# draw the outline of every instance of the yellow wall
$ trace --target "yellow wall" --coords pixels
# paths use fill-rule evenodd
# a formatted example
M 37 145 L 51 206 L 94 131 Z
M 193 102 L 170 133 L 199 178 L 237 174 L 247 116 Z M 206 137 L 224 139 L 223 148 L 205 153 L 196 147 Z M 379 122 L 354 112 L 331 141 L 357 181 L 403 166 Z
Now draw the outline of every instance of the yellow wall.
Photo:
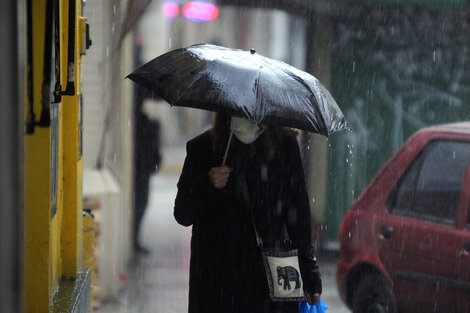
M 35 133 L 25 135 L 24 187 L 25 201 L 24 224 L 24 304 L 25 312 L 40 313 L 50 311 L 50 303 L 63 277 L 75 278 L 82 265 L 82 159 L 79 153 L 79 102 L 80 78 L 78 44 L 78 17 L 81 11 L 81 1 L 76 1 L 77 5 L 75 25 L 73 25 L 76 34 L 75 43 L 75 95 L 62 96 L 62 102 L 58 104 L 58 128 L 35 126 Z M 44 50 L 44 43 L 46 0 L 33 0 L 32 4 L 33 26 L 33 62 L 32 66 L 33 76 L 34 110 L 38 121 L 41 110 Z M 69 1 L 60 0 L 60 20 L 61 80 L 62 90 L 65 90 L 67 84 L 68 6 Z M 57 162 L 57 212 L 51 217 L 51 163 L 55 158 Z M 51 153 L 52 142 L 50 137 L 57 131 L 57 153 Z M 25 103 L 26 109 L 29 103 Z
M 75 95 L 63 97 L 64 123 L 63 136 L 68 139 L 64 143 L 64 209 L 62 239 L 63 263 L 63 275 L 67 277 L 75 277 L 82 264 L 82 163 L 82 159 L 79 155 L 79 99 L 78 92 L 80 89 L 80 64 L 78 48 L 79 35 L 78 30 L 78 13 L 74 26 L 75 30 L 75 69 L 74 73 L 75 89 Z M 80 1 L 77 1 L 76 12 L 81 12 Z M 68 12 L 68 5 L 64 5 L 63 12 Z M 61 77 L 66 76 L 67 72 L 63 71 Z M 63 87 L 67 83 L 63 80 Z
M 47 312 L 50 295 L 50 255 L 51 251 L 50 230 L 50 185 L 49 181 L 50 173 L 50 129 L 37 127 L 33 135 L 25 135 L 25 161 L 24 165 L 25 183 L 24 242 L 25 248 L 24 252 L 25 302 L 25 312 Z M 44 35 L 45 1 L 33 1 L 33 55 L 33 82 L 39 81 L 42 75 L 44 42 Z M 41 98 L 41 84 L 33 83 L 34 108 L 35 112 L 40 112 L 40 101 L 36 101 Z

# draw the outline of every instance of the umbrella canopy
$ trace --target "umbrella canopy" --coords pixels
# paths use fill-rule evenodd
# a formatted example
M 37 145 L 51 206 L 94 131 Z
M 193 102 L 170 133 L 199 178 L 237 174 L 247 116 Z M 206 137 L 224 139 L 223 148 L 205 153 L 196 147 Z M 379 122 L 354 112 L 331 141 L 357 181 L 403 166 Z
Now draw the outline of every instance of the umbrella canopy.
M 244 118 L 258 124 L 278 125 L 306 130 L 327 136 L 337 131 L 349 128 L 342 112 L 328 90 L 313 76 L 281 61 L 275 60 L 259 55 L 253 49 L 249 51 L 238 50 L 207 44 L 198 44 L 189 47 L 171 51 L 158 57 L 147 63 L 128 76 L 132 80 L 156 93 L 172 105 L 197 108 L 219 112 L 224 112 L 233 116 Z

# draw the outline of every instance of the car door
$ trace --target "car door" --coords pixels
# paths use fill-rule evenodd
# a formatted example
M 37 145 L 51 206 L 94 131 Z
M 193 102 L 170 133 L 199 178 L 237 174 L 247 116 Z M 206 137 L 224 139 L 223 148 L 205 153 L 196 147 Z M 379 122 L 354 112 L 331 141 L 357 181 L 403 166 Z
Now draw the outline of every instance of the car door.
M 456 312 L 470 312 L 470 165 L 469 165 L 460 201 L 459 210 L 460 211 L 458 225 L 460 236 L 457 240 L 457 245 L 459 249 L 456 255 L 457 262 L 454 267 L 454 277 L 458 277 L 455 286 L 455 294 Z
M 470 142 L 446 140 L 433 140 L 424 146 L 422 150 L 409 166 L 389 196 L 387 207 L 389 213 L 378 217 L 375 224 L 379 257 L 393 279 L 393 289 L 400 307 L 406 312 L 452 312 L 455 306 L 455 291 L 451 283 L 457 279 L 454 267 L 457 261 L 456 256 L 460 247 L 457 240 L 461 234 L 456 227 L 457 215 L 461 190 L 470 157 Z

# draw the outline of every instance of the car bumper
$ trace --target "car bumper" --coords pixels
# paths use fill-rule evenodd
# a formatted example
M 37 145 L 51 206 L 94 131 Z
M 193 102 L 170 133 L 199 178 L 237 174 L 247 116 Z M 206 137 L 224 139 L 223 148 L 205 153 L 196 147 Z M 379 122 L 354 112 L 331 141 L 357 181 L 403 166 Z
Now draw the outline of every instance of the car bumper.
M 337 271 L 336 276 L 338 289 L 340 296 L 344 303 L 348 304 L 347 301 L 347 277 L 349 273 L 352 266 L 350 263 L 343 261 L 339 261 L 337 265 Z

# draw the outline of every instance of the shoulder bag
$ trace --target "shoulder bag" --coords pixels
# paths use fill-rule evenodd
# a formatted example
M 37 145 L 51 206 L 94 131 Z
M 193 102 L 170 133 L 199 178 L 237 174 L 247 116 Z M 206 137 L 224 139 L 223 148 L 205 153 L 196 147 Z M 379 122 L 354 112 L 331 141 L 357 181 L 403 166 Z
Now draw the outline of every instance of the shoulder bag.
M 254 218 L 253 211 L 254 201 L 251 201 L 251 205 L 249 205 L 251 218 L 257 244 L 260 249 L 266 275 L 269 293 L 270 297 L 272 301 L 307 301 L 303 289 L 303 282 L 300 269 L 297 249 L 268 249 L 263 247 L 263 241 L 257 230 Z M 246 185 L 242 184 L 243 195 L 249 204 L 249 196 Z M 289 239 L 286 226 L 284 223 L 284 230 L 285 238 Z

